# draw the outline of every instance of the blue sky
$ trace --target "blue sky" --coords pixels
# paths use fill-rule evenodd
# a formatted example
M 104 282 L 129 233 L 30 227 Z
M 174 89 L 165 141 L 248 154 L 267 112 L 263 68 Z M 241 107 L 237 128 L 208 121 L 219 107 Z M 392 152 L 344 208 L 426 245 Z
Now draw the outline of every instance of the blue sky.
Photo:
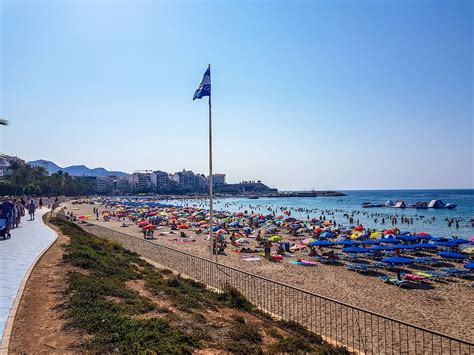
M 191 100 L 208 62 L 212 65 L 214 135 L 214 171 L 227 173 L 228 180 L 261 179 L 269 185 L 283 189 L 474 188 L 473 137 L 473 6 L 471 1 L 207 1 L 3 1 L 1 5 L 1 88 L 0 115 L 12 123 L 0 133 L 0 149 L 28 160 L 44 158 L 63 166 L 77 164 L 131 172 L 140 169 L 159 169 L 172 172 L 185 168 L 207 173 L 207 100 Z

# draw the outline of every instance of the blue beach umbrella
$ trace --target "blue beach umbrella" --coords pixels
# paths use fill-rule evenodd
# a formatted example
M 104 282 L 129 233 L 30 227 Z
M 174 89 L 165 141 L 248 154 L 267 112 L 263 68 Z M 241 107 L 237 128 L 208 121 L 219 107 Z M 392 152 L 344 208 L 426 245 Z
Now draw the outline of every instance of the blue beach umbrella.
M 397 239 L 399 239 L 406 242 L 416 242 L 419 238 L 409 235 L 401 235 L 397 236 Z
M 437 242 L 445 242 L 449 241 L 449 239 L 444 237 L 432 237 L 431 240 Z
M 453 239 L 447 242 L 450 243 L 457 245 L 468 243 L 470 243 L 469 240 L 463 239 L 459 239 L 460 238 L 456 239 Z
M 442 251 L 437 253 L 440 256 L 444 258 L 451 259 L 462 260 L 466 258 L 467 257 L 459 253 L 453 252 Z
M 391 258 L 386 258 L 382 260 L 384 263 L 396 265 L 408 265 L 413 263 L 413 260 L 409 258 L 401 257 L 389 257 Z
M 345 253 L 366 253 L 370 252 L 370 249 L 358 247 L 346 247 L 345 249 L 344 247 L 342 251 Z
M 343 240 L 338 242 L 335 244 L 344 246 L 349 245 L 354 245 L 358 244 L 354 241 L 348 240 Z
M 467 263 L 469 264 L 465 264 L 463 267 L 470 270 L 474 270 L 474 263 Z
M 335 234 L 331 232 L 326 231 L 326 232 L 321 233 L 319 236 L 319 238 L 331 238 L 335 237 Z

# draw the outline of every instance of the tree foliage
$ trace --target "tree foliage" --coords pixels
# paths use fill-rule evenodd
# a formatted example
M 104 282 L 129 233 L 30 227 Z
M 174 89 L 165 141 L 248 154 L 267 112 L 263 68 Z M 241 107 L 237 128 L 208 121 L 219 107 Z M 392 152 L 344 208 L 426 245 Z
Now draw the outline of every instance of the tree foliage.
M 38 196 L 42 195 L 53 196 L 61 195 L 72 196 L 85 195 L 94 193 L 95 187 L 95 180 L 87 177 L 74 177 L 62 171 L 59 171 L 50 175 L 43 167 L 32 166 L 19 160 L 11 160 L 7 174 L 0 181 L 0 195 L 34 195 Z

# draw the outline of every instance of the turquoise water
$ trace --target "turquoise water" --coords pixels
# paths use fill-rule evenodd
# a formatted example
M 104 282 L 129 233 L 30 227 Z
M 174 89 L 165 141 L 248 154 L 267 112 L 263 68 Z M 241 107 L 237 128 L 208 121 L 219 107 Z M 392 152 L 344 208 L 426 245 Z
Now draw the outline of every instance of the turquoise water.
M 284 207 L 289 210 L 292 216 L 303 219 L 324 217 L 328 220 L 335 220 L 339 224 L 345 225 L 360 224 L 369 228 L 383 229 L 397 227 L 402 231 L 419 232 L 427 232 L 434 236 L 454 236 L 469 238 L 474 237 L 474 190 L 417 190 L 357 191 L 343 191 L 348 195 L 343 197 L 287 198 L 262 198 L 255 200 L 244 198 L 228 198 L 215 200 L 215 208 L 219 210 L 232 211 L 252 211 L 267 214 L 274 210 L 278 216 Z M 459 205 L 455 210 L 437 209 L 420 210 L 408 208 L 404 209 L 386 208 L 361 208 L 364 202 L 383 204 L 389 199 L 393 201 L 402 200 L 408 205 L 420 201 L 429 201 L 433 199 L 439 199 L 446 203 L 453 203 Z M 170 204 L 207 207 L 207 202 L 200 200 L 173 200 Z M 413 224 L 401 223 L 402 216 L 408 218 Z M 458 228 L 454 222 L 449 227 L 447 220 L 458 220 Z M 392 225 L 392 217 L 397 217 L 396 223 Z M 353 223 L 350 223 L 349 217 L 353 217 Z M 385 219 L 385 223 L 381 224 L 383 218 Z

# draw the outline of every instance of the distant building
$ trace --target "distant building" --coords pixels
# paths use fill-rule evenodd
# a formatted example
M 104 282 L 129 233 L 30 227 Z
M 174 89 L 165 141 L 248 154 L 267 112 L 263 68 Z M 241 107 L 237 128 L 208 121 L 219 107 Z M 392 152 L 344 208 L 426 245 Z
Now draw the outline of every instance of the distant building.
M 196 183 L 196 189 L 199 191 L 205 191 L 208 189 L 209 183 L 208 178 L 203 174 L 197 174 L 195 175 Z
M 95 178 L 96 184 L 96 192 L 99 193 L 106 194 L 110 193 L 119 194 L 127 193 L 131 191 L 131 177 L 127 176 L 122 176 L 108 175 L 110 176 L 97 177 Z
M 17 157 L 11 156 L 5 154 L 1 154 L 0 152 L 0 178 L 6 175 L 10 167 L 11 163 L 11 161 L 17 161 L 23 163 L 25 163 L 25 161 Z
M 178 187 L 178 189 L 183 191 L 190 192 L 195 192 L 197 189 L 196 178 L 195 174 L 191 171 L 187 171 L 184 169 L 180 172 L 176 172 L 173 176 L 173 180 L 177 183 Z
M 153 181 L 152 176 L 153 175 L 152 171 L 146 170 L 144 171 L 138 171 L 133 173 L 131 177 L 131 187 L 132 191 L 137 192 L 153 192 L 156 190 L 156 186 Z
M 214 186 L 218 186 L 225 185 L 226 183 L 226 175 L 224 174 L 213 174 L 213 184 Z
M 164 193 L 162 192 L 167 192 L 171 190 L 173 185 L 173 180 L 171 179 L 169 174 L 163 171 L 154 171 L 151 176 L 151 180 L 155 187 L 157 192 Z

